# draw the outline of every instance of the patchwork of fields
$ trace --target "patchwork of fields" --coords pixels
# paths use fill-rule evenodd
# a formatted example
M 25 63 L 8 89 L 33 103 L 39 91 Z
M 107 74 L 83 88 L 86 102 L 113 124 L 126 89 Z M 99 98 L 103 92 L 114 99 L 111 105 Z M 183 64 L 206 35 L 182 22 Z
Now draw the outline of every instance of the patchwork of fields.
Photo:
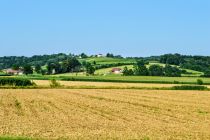
M 66 89 L 19 89 L 15 90 L 7 89 L 0 89 L 0 135 L 21 136 L 43 138 L 50 139 L 54 138 L 81 139 L 143 139 L 147 140 L 152 139 L 210 139 L 210 92 L 206 91 L 180 91 L 142 90 L 98 89 L 89 89 L 91 90 L 79 89 L 72 90 Z

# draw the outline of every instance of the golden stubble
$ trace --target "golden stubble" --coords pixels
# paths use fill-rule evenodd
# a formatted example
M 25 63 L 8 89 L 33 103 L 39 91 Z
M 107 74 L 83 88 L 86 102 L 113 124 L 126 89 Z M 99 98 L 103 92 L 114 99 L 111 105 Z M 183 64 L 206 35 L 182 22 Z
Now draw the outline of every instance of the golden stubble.
M 26 136 L 31 137 L 37 137 L 50 139 L 57 138 L 80 139 L 166 139 L 210 139 L 210 92 L 206 91 L 189 91 L 145 90 L 89 89 L 7 89 L 0 89 L 0 135 Z
M 171 87 L 178 85 L 176 84 L 159 84 L 143 83 L 125 83 L 109 82 L 91 82 L 75 81 L 56 81 L 58 82 L 62 85 L 66 86 L 79 87 L 91 86 L 96 87 L 106 87 L 104 88 L 109 87 L 114 87 L 125 88 L 129 88 L 133 87 L 138 88 L 144 87 L 149 88 L 154 88 Z M 34 80 L 35 83 L 39 86 L 48 86 L 50 85 L 50 81 L 48 80 Z

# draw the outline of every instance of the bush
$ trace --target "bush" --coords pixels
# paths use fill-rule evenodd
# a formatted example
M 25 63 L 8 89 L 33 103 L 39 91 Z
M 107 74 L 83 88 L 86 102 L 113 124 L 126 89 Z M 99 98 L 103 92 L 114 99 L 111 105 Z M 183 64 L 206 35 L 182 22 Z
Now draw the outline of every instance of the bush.
M 195 86 L 191 85 L 182 85 L 180 86 L 175 86 L 170 89 L 175 90 L 206 90 L 209 89 L 205 86 L 199 86 L 193 85 Z
M 203 77 L 210 77 L 210 70 L 206 70 L 208 71 L 205 71 Z
M 181 82 L 177 81 L 172 82 L 175 84 L 179 84 Z
M 170 66 L 171 65 L 166 65 L 164 69 L 165 75 L 165 76 L 172 77 L 181 77 L 181 70 L 179 68 Z
M 6 86 L 4 85 L 15 86 L 31 86 L 35 85 L 32 81 L 28 79 L 18 78 L 0 78 L 0 86 Z
M 156 65 L 151 65 L 149 68 L 149 72 L 151 76 L 163 76 L 164 75 L 163 71 L 163 67 L 159 65 L 154 64 Z
M 197 79 L 197 84 L 199 85 L 203 85 L 203 81 L 201 79 Z
M 54 79 L 53 79 L 51 80 L 50 81 L 50 87 L 52 88 L 61 87 L 61 84 Z
M 124 67 L 122 74 L 123 72 L 123 76 L 130 76 L 134 75 L 134 73 L 132 69 L 128 69 L 127 67 Z

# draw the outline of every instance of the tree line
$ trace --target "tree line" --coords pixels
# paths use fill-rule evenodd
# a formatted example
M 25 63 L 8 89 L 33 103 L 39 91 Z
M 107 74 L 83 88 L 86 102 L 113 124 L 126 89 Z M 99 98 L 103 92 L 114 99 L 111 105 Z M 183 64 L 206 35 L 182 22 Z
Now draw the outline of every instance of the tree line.
M 209 77 L 210 77 L 210 57 L 208 56 L 192 56 L 188 55 L 172 54 L 166 54 L 161 56 L 160 57 L 160 61 L 159 59 L 160 63 L 162 63 L 167 64 L 180 66 L 181 68 L 194 70 L 202 72 L 204 72 L 204 75 L 202 76 Z
M 28 75 L 29 74 L 33 74 L 33 72 L 44 75 L 49 74 L 58 74 L 65 73 L 82 72 L 86 72 L 88 76 L 89 75 L 93 75 L 95 71 L 95 67 L 90 63 L 85 61 L 82 62 L 84 63 L 80 63 L 78 59 L 74 57 L 70 57 L 65 60 L 57 62 L 48 62 L 45 69 L 40 65 L 38 65 L 38 64 L 33 67 L 32 65 L 28 64 L 24 65 L 22 69 L 23 69 L 24 74 Z
M 158 65 L 152 65 L 148 68 L 145 66 L 149 64 L 149 63 L 143 60 L 139 60 L 134 66 L 133 69 L 129 69 L 126 67 L 124 67 L 123 71 L 123 75 L 126 76 L 161 76 L 176 77 L 180 77 L 182 73 L 182 72 L 179 68 L 175 67 L 173 67 L 170 65 L 166 65 L 165 67 Z

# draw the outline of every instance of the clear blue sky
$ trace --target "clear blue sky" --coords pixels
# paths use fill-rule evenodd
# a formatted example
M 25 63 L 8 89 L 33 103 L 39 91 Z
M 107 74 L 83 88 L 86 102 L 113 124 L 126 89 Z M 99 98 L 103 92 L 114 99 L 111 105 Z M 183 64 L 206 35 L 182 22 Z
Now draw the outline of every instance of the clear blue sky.
M 104 53 L 111 52 L 115 54 L 120 54 L 124 56 L 142 56 L 157 55 L 167 53 L 176 53 L 198 55 L 210 55 L 210 0 L 0 0 L 0 56 L 11 55 L 24 55 L 28 56 L 36 54 L 49 54 L 61 52 L 68 53 L 73 53 L 77 54 L 83 52 L 90 54 Z

